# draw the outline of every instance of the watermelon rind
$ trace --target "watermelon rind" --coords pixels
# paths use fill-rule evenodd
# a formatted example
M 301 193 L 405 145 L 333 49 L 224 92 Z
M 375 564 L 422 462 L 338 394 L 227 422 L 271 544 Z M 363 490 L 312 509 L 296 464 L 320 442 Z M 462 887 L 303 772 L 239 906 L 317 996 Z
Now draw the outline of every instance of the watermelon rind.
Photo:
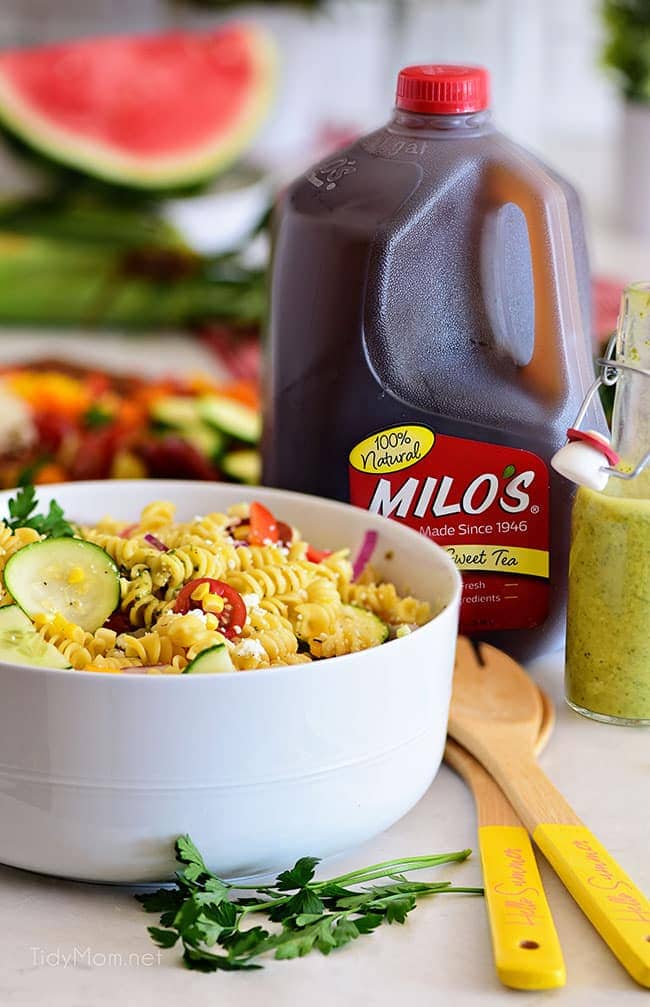
M 276 72 L 276 53 L 268 34 L 256 26 L 245 24 L 245 29 L 253 62 L 255 82 L 250 88 L 247 103 L 241 111 L 235 128 L 221 135 L 213 142 L 192 152 L 176 156 L 159 156 L 148 158 L 131 155 L 59 127 L 31 107 L 2 72 L 0 66 L 0 125 L 36 152 L 66 167 L 81 171 L 104 182 L 150 191 L 199 186 L 229 167 L 247 147 L 268 114 L 273 94 Z

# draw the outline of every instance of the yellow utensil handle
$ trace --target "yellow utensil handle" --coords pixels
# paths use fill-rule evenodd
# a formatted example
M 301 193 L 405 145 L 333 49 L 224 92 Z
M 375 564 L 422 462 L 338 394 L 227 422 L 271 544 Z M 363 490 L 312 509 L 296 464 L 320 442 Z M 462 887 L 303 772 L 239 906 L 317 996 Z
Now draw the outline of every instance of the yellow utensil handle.
M 630 975 L 641 985 L 650 988 L 650 902 L 634 884 L 602 845 L 585 826 L 575 825 L 539 824 L 533 834 L 533 838 L 580 907 Z
M 566 970 L 558 937 L 547 901 L 528 833 L 522 826 L 481 826 L 478 831 L 479 845 L 496 970 L 501 982 L 508 987 L 525 990 L 557 988 L 566 983 Z

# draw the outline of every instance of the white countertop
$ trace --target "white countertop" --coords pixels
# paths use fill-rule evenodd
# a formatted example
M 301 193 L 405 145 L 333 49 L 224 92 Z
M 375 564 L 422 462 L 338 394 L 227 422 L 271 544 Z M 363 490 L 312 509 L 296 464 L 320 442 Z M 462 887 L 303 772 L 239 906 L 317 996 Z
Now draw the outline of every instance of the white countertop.
M 269 961 L 263 972 L 207 975 L 185 971 L 175 950 L 158 953 L 147 934 L 146 927 L 157 919 L 143 913 L 127 888 L 68 883 L 0 866 L 0 1005 L 46 1005 L 50 1007 L 102 1007 L 106 1005 L 244 1007 L 307 1003 L 312 1007 L 327 1007 L 347 1001 L 376 1007 L 429 1004 L 488 1007 L 521 999 L 522 1003 L 560 1002 L 568 1007 L 639 1004 L 649 996 L 626 975 L 545 863 L 540 865 L 568 964 L 567 988 L 550 993 L 512 993 L 500 986 L 493 971 L 483 900 L 467 896 L 441 896 L 424 901 L 404 926 L 386 927 L 327 958 L 317 953 L 293 962 Z M 648 731 L 611 727 L 589 722 L 572 713 L 562 702 L 561 656 L 556 654 L 537 662 L 532 671 L 558 704 L 558 725 L 540 762 L 580 815 L 644 891 L 650 891 L 650 860 L 646 854 L 650 823 L 650 751 Z M 461 781 L 444 765 L 428 793 L 406 817 L 373 841 L 326 866 L 324 874 L 396 857 L 476 846 L 472 800 Z M 481 884 L 479 864 L 475 856 L 463 865 L 440 868 L 437 877 L 463 884 Z

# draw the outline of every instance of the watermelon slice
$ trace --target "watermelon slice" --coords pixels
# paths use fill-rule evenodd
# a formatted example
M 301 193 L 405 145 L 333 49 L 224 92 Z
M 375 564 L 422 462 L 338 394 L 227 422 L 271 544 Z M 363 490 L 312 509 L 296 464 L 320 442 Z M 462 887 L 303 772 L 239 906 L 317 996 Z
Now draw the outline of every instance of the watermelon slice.
M 185 186 L 205 180 L 234 160 L 246 146 L 269 106 L 274 66 L 268 37 L 250 24 L 232 24 L 208 33 L 173 32 L 149 36 L 96 38 L 0 53 L 0 122 L 30 146 L 58 162 L 114 183 L 151 189 Z

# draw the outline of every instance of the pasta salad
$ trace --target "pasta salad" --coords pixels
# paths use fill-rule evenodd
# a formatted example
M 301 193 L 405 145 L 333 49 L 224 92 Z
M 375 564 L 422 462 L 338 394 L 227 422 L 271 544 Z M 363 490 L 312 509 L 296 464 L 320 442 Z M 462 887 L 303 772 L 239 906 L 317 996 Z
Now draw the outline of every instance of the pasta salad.
M 377 536 L 370 531 L 354 563 L 347 550 L 321 551 L 302 539 L 299 530 L 280 520 L 260 503 L 243 504 L 183 522 L 176 520 L 174 505 L 160 500 L 145 507 L 136 523 L 128 523 L 107 517 L 92 526 L 71 526 L 57 516 L 52 525 L 57 534 L 48 534 L 48 518 L 8 522 L 0 530 L 0 571 L 2 575 L 0 606 L 0 661 L 120 674 L 128 671 L 166 674 L 235 671 L 304 663 L 363 650 L 408 633 L 429 620 L 432 614 L 428 603 L 398 593 L 394 584 L 379 579 L 368 561 Z

